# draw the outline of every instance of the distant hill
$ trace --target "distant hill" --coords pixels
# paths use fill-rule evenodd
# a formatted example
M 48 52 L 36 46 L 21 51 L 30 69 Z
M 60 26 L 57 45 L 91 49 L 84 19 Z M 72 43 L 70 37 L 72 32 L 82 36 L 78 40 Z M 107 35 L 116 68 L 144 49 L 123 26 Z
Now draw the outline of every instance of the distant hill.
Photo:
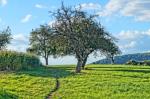
M 139 61 L 150 60 L 150 53 L 137 53 L 135 54 L 130 54 L 119 56 L 117 56 L 113 59 L 115 60 L 115 64 L 125 64 L 127 61 L 132 60 Z M 95 64 L 111 64 L 111 61 L 108 59 L 104 59 L 100 60 L 92 63 Z

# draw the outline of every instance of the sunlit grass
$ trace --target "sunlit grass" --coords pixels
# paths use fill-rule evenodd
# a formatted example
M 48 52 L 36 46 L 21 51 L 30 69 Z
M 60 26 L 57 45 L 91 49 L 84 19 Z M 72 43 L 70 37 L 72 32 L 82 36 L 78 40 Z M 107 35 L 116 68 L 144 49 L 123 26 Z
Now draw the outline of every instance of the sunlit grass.
M 53 96 L 54 99 L 150 99 L 150 67 L 145 66 L 145 67 L 132 66 L 114 65 L 91 65 L 87 67 L 87 70 L 84 70 L 83 73 L 65 78 L 60 78 L 60 88 Z
M 62 66 L 39 68 L 28 71 L 12 72 L 1 72 L 0 75 L 0 99 L 45 99 L 45 98 L 49 93 L 49 92 L 55 88 L 56 78 L 58 78 L 60 84 L 59 89 L 52 93 L 52 95 L 51 99 L 150 99 L 150 67 L 146 66 L 137 66 L 115 65 L 88 65 L 85 70 L 84 70 L 79 74 L 75 74 L 74 71 L 75 67 L 73 66 Z
M 52 88 L 53 90 L 55 83 L 55 79 L 48 74 L 51 73 L 46 70 L 42 69 L 37 69 L 35 70 L 28 71 L 13 73 L 15 72 L 10 73 L 6 72 L 1 72 L 0 75 L 0 99 L 35 99 L 36 96 L 36 99 L 44 99 L 45 95 L 46 97 Z

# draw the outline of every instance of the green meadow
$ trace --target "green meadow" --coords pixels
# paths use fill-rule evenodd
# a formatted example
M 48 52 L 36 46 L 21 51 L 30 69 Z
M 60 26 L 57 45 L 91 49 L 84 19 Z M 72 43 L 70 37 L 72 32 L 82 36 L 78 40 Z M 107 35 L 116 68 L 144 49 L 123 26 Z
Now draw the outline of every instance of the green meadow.
M 76 74 L 74 71 L 75 66 L 59 65 L 61 66 L 38 67 L 40 68 L 33 69 L 26 71 L 9 72 L 5 71 L 4 72 L 0 72 L 0 99 L 150 99 L 150 67 L 146 66 L 139 66 L 117 65 L 87 65 L 85 70 L 84 70 L 80 73 Z

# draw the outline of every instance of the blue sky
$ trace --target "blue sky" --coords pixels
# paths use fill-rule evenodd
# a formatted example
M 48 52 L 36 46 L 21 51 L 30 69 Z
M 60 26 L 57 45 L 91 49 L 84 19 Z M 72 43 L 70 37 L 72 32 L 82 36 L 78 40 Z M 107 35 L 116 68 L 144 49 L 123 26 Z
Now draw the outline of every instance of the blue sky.
M 149 46 L 150 38 L 150 0 L 63 0 L 65 5 L 68 6 L 72 6 L 76 7 L 81 4 L 83 10 L 87 11 L 89 13 L 93 13 L 99 15 L 99 18 L 98 18 L 107 31 L 111 33 L 114 36 L 119 39 L 117 43 L 121 50 L 122 50 L 123 54 L 131 53 L 144 52 L 150 51 L 150 44 Z M 13 39 L 10 45 L 8 45 L 8 49 L 20 51 L 25 51 L 25 50 L 28 46 L 29 43 L 28 38 L 30 33 L 33 28 L 37 28 L 41 24 L 46 24 L 44 23 L 50 24 L 54 21 L 53 19 L 48 12 L 49 11 L 53 11 L 60 7 L 61 3 L 62 0 L 0 0 L 0 31 L 8 26 L 10 26 L 12 33 Z M 65 57 L 56 59 L 50 58 L 50 64 L 73 64 L 77 61 L 71 56 L 67 56 Z M 91 55 L 88 60 L 88 62 L 91 62 L 99 59 L 103 57 L 99 55 L 96 58 Z

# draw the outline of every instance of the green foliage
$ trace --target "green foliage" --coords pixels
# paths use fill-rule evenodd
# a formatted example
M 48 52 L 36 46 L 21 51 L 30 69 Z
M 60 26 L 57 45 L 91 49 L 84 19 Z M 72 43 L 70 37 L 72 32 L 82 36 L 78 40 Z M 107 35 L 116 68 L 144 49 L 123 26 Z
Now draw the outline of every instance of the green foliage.
M 40 25 L 40 27 L 32 30 L 31 34 L 30 35 L 30 46 L 27 50 L 27 52 L 33 53 L 37 55 L 42 56 L 45 60 L 47 66 L 48 64 L 48 59 L 49 55 L 51 55 L 55 54 L 55 48 L 54 43 L 52 43 L 53 38 L 52 36 L 52 32 L 53 32 L 52 28 L 47 25 Z
M 127 62 L 126 65 L 137 65 L 141 63 L 138 63 L 138 62 L 134 60 L 131 60 Z
M 11 37 L 11 31 L 9 27 L 6 28 L 8 29 L 1 31 L 0 32 L 0 50 L 4 49 L 6 46 L 6 45 L 10 43 Z
M 131 60 L 127 62 L 126 65 L 139 65 L 146 66 L 150 66 L 150 60 L 141 61 L 137 61 Z
M 108 44 L 108 42 L 114 42 L 114 38 L 107 32 L 101 24 L 99 21 L 98 23 L 96 19 L 95 21 L 96 15 L 88 14 L 80 9 L 65 7 L 62 2 L 62 6 L 53 13 L 52 14 L 54 15 L 55 21 L 53 25 L 53 27 L 55 31 L 55 36 L 60 37 L 62 37 L 66 41 L 65 43 L 67 44 L 60 45 L 60 47 L 64 47 L 65 49 L 63 53 L 69 55 L 74 55 L 77 59 L 78 62 L 76 68 L 76 72 L 80 72 L 82 67 L 84 68 L 86 62 L 89 55 L 93 52 L 102 51 L 106 50 L 106 47 L 110 47 Z M 116 50 L 115 48 L 115 53 L 114 53 L 114 50 L 113 53 L 114 54 L 116 54 Z M 59 46 L 57 47 L 59 48 Z
M 142 63 L 144 63 L 144 65 L 146 65 L 150 66 L 150 60 L 146 60 Z
M 114 64 L 115 63 L 114 59 L 115 55 L 117 55 L 121 54 L 121 51 L 117 45 L 113 42 L 109 41 L 110 42 L 105 42 L 108 44 L 105 44 L 105 46 L 103 50 L 104 51 L 101 51 L 107 58 L 111 60 L 111 64 Z
M 36 67 L 41 65 L 39 58 L 35 56 L 36 55 L 22 53 L 9 51 L 1 51 L 0 54 L 0 70 L 17 70 L 24 69 L 28 69 L 32 67 Z

